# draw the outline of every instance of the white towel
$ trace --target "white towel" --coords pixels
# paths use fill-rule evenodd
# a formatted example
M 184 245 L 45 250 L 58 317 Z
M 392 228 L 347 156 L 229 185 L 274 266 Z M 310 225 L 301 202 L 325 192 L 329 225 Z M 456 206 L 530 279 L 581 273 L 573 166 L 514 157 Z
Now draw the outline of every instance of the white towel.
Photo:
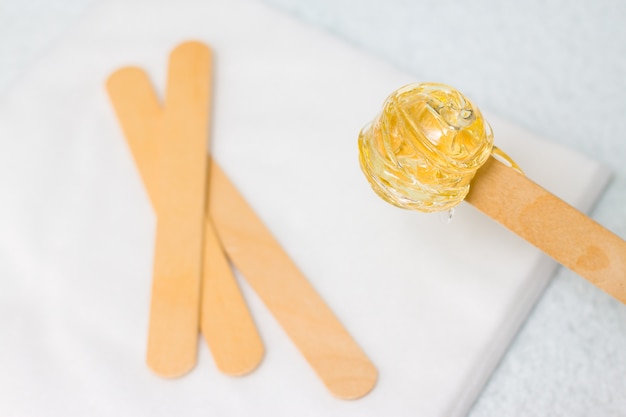
M 356 141 L 359 129 L 374 117 L 386 96 L 399 86 L 416 80 L 320 31 L 251 1 L 118 1 L 101 3 L 30 71 L 17 82 L 0 103 L 0 192 L 0 415 L 84 416 L 89 415 L 144 416 L 455 416 L 465 414 L 556 266 L 536 249 L 463 203 L 449 225 L 436 216 L 396 209 L 376 197 L 359 170 Z M 268 350 L 259 370 L 239 379 L 219 374 L 203 341 L 197 367 L 182 379 L 162 380 L 144 365 L 155 218 L 103 87 L 107 76 L 122 65 L 135 64 L 147 69 L 158 89 L 163 90 L 168 52 L 177 44 L 189 38 L 201 39 L 214 47 L 217 71 L 212 149 L 219 162 L 380 371 L 379 383 L 372 393 L 358 401 L 341 401 L 330 395 L 244 280 L 239 280 Z M 498 144 L 522 166 L 529 176 L 583 211 L 591 206 L 609 177 L 605 170 L 583 157 L 489 116 Z

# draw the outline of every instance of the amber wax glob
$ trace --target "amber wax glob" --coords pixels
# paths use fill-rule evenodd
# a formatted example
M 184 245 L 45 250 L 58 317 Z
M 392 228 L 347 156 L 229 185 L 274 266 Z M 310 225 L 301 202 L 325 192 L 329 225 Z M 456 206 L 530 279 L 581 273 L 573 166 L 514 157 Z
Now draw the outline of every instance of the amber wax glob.
M 364 127 L 359 136 L 360 161 L 361 167 L 372 187 L 384 200 L 399 207 L 427 212 L 439 211 L 449 209 L 460 203 L 468 193 L 471 180 L 478 168 L 486 162 L 491 153 L 493 145 L 492 130 L 477 107 L 456 89 L 440 83 L 423 83 L 408 85 L 397 90 L 388 97 L 381 112 L 373 122 Z

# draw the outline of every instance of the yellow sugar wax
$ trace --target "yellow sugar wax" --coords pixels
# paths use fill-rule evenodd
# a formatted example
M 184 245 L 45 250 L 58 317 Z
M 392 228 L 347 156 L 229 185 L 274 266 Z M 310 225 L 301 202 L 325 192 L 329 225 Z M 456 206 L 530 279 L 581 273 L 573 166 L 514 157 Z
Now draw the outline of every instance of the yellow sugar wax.
M 360 165 L 372 187 L 384 200 L 399 207 L 427 212 L 447 210 L 460 203 L 469 191 L 470 183 L 476 171 L 490 156 L 493 146 L 493 134 L 491 128 L 475 105 L 457 90 L 447 85 L 435 83 L 410 84 L 397 90 L 389 96 L 375 120 L 363 128 L 359 136 Z

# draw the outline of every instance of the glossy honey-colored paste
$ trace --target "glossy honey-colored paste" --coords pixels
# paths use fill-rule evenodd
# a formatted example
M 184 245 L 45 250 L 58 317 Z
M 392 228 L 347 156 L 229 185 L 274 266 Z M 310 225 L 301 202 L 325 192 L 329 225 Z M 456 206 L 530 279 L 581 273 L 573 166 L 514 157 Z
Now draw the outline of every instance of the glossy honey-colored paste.
M 384 200 L 399 207 L 427 212 L 446 210 L 460 203 L 468 193 L 471 180 L 477 170 L 491 156 L 493 145 L 493 132 L 477 107 L 457 90 L 444 84 L 433 83 L 410 84 L 392 93 L 384 104 L 381 112 L 374 121 L 364 127 L 359 136 L 360 163 L 362 169 L 373 188 Z

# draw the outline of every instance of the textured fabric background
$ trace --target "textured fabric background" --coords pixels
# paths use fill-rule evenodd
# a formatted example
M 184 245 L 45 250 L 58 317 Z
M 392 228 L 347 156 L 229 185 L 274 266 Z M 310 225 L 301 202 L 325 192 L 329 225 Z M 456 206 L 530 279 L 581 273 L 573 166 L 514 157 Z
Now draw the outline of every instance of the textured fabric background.
M 265 0 L 276 7 L 325 28 L 352 43 L 414 74 L 416 80 L 434 80 L 452 84 L 466 93 L 483 107 L 541 135 L 581 151 L 609 167 L 615 174 L 613 182 L 595 211 L 594 218 L 626 238 L 626 165 L 622 162 L 626 152 L 626 134 L 623 123 L 626 105 L 626 3 L 607 0 L 593 2 L 556 0 L 509 3 L 493 1 L 468 2 L 399 0 L 350 2 L 346 0 Z M 547 290 L 471 412 L 470 416 L 585 416 L 589 415 L 626 416 L 626 308 L 569 271 L 561 270 Z M 95 0 L 21 1 L 0 0 L 0 94 L 60 36 Z

